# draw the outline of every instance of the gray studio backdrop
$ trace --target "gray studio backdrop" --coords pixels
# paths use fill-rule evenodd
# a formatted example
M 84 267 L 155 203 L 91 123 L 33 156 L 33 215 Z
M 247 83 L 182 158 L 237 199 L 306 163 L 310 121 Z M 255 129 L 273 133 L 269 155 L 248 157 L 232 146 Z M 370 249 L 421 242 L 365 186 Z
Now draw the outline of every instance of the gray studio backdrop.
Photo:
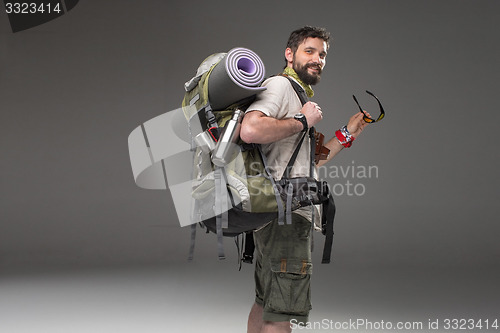
M 265 64 L 268 76 L 279 72 L 283 65 L 283 50 L 290 31 L 305 24 L 324 26 L 332 33 L 333 39 L 322 80 L 314 97 L 326 113 L 318 129 L 330 136 L 358 110 L 350 95 L 355 94 L 365 108 L 376 113 L 376 104 L 363 91 L 372 90 L 383 102 L 387 113 L 384 121 L 369 126 L 349 151 L 343 151 L 330 165 L 328 179 L 338 192 L 334 261 L 341 265 L 384 267 L 421 267 L 423 271 L 441 267 L 488 270 L 497 275 L 500 262 L 498 210 L 498 139 L 495 132 L 498 125 L 499 41 L 498 17 L 500 1 L 279 1 L 217 1 L 87 1 L 82 1 L 71 12 L 51 22 L 16 34 L 11 32 L 6 15 L 0 13 L 0 88 L 1 136 L 0 265 L 3 269 L 23 265 L 70 265 L 74 266 L 185 263 L 189 242 L 189 228 L 180 228 L 169 191 L 146 191 L 135 186 L 128 157 L 127 136 L 143 122 L 180 106 L 184 82 L 193 76 L 199 63 L 208 55 L 243 46 L 256 52 Z M 215 236 L 199 234 L 195 260 L 217 260 Z M 229 257 L 236 257 L 230 239 L 226 246 Z M 359 170 L 372 166 L 373 174 L 357 174 Z
M 252 302 L 252 267 L 245 265 L 240 273 L 236 268 L 236 249 L 230 238 L 225 242 L 228 261 L 218 262 L 215 236 L 198 233 L 194 263 L 186 264 L 189 245 L 189 228 L 180 228 L 170 192 L 141 189 L 134 184 L 126 139 L 137 126 L 180 105 L 184 82 L 193 76 L 200 62 L 208 55 L 238 47 L 250 48 L 262 58 L 269 76 L 283 68 L 283 53 L 289 32 L 305 24 L 323 26 L 331 31 L 333 39 L 322 80 L 313 99 L 322 106 L 326 117 L 317 127 L 329 137 L 357 111 L 352 93 L 369 112 L 376 113 L 376 103 L 363 91 L 372 90 L 381 100 L 387 112 L 384 121 L 368 126 L 350 149 L 342 152 L 322 173 L 338 195 L 333 264 L 320 265 L 323 236 L 315 236 L 313 287 L 313 318 L 380 318 L 400 320 L 444 319 L 448 316 L 482 319 L 498 317 L 500 265 L 498 209 L 498 95 L 500 51 L 498 21 L 500 1 L 425 0 L 337 1 L 186 1 L 82 0 L 68 13 L 48 23 L 12 34 L 6 14 L 0 12 L 0 302 L 2 329 L 11 332 L 53 332 L 57 326 L 61 332 L 183 332 L 216 331 L 204 325 L 231 306 L 232 314 L 225 326 L 227 332 L 243 331 L 247 312 Z M 91 272 L 120 269 L 101 278 Z M 64 275 L 65 268 L 78 272 L 73 275 Z M 50 280 L 46 272 L 55 272 Z

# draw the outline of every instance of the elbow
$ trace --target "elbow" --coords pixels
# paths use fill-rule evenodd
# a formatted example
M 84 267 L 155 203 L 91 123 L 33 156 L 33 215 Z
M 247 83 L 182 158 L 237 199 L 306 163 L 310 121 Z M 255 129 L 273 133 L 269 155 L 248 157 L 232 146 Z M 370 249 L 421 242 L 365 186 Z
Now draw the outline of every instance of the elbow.
M 255 138 L 256 136 L 255 131 L 252 127 L 247 124 L 242 124 L 240 131 L 240 139 L 244 142 L 249 144 L 254 143 L 255 143 Z
M 254 143 L 257 144 L 263 143 L 262 138 L 263 131 L 262 130 L 262 121 L 264 114 L 258 111 L 251 111 L 247 113 L 243 119 L 240 130 L 240 139 L 244 142 L 250 144 Z

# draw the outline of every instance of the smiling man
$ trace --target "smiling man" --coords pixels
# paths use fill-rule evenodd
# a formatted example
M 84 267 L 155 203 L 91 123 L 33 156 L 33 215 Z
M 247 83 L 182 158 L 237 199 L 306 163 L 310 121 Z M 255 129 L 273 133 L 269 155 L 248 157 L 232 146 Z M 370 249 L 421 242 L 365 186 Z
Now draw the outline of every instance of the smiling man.
M 321 107 L 317 103 L 309 101 L 303 105 L 289 80 L 293 80 L 301 86 L 310 99 L 314 94 L 311 85 L 317 84 L 320 80 L 329 47 L 329 34 L 325 29 L 306 26 L 291 33 L 285 52 L 286 65 L 282 74 L 267 79 L 263 84 L 266 88 L 248 108 L 242 123 L 240 137 L 244 142 L 261 144 L 262 150 L 267 158 L 268 166 L 273 177 L 278 180 L 282 178 L 287 165 L 304 132 L 322 120 L 323 114 Z M 255 271 L 256 297 L 248 319 L 248 333 L 266 332 L 291 332 L 291 323 L 306 323 L 311 308 L 310 295 L 310 279 L 312 271 L 311 256 L 311 241 L 313 226 L 313 211 L 309 205 L 293 211 L 291 224 L 279 225 L 277 220 L 271 221 L 260 229 L 254 232 L 256 255 Z M 325 145 L 330 151 L 328 158 L 319 162 L 318 166 L 324 164 L 345 147 L 349 147 L 366 125 L 362 118 L 363 114 L 359 112 L 350 118 L 348 125 L 339 130 Z M 291 171 L 289 177 L 309 177 L 311 168 L 310 138 L 306 135 Z M 319 211 L 314 220 L 319 221 Z

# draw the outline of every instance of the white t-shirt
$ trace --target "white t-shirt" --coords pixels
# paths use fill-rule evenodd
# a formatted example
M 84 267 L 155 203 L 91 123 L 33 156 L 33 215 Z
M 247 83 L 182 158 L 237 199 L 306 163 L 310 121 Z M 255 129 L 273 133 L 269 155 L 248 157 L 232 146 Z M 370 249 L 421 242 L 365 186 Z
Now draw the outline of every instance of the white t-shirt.
M 279 119 L 293 118 L 295 114 L 300 112 L 302 105 L 298 96 L 287 78 L 282 76 L 274 76 L 263 82 L 262 86 L 265 86 L 267 89 L 258 94 L 256 100 L 248 107 L 247 112 L 256 110 L 262 112 L 267 116 Z M 291 136 L 275 142 L 261 145 L 263 152 L 267 158 L 268 165 L 274 178 L 280 180 L 291 157 L 304 132 L 300 132 Z M 289 177 L 306 177 L 310 175 L 310 140 L 308 135 L 306 135 L 291 173 Z
M 254 111 L 261 111 L 266 115 L 278 119 L 293 118 L 295 114 L 299 113 L 302 107 L 299 97 L 286 77 L 280 76 L 274 76 L 264 81 L 262 85 L 266 87 L 267 89 L 258 94 L 256 100 L 248 107 L 247 112 Z M 285 169 L 303 133 L 304 132 L 300 132 L 291 136 L 275 142 L 261 145 L 263 153 L 266 155 L 269 168 L 273 177 L 278 180 L 281 179 Z M 310 176 L 310 139 L 307 133 L 289 177 L 306 177 Z M 297 209 L 294 212 L 305 217 L 311 222 L 312 216 L 311 206 Z M 320 231 L 321 221 L 321 207 L 316 205 L 314 221 L 316 229 Z M 316 169 L 313 175 L 316 179 Z

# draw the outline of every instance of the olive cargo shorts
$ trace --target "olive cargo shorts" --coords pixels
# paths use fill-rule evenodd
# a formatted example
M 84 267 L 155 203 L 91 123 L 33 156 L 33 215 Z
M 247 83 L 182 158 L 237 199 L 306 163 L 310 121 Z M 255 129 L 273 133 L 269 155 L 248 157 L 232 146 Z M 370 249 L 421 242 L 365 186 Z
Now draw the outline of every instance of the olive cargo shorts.
M 311 222 L 297 214 L 292 214 L 292 224 L 279 225 L 276 219 L 264 227 L 254 232 L 254 239 L 256 250 L 255 275 L 256 291 L 256 303 L 263 307 L 263 321 L 288 321 L 295 319 L 297 323 L 306 323 L 311 308 L 310 295 L 310 282 L 312 270 L 311 257 Z

